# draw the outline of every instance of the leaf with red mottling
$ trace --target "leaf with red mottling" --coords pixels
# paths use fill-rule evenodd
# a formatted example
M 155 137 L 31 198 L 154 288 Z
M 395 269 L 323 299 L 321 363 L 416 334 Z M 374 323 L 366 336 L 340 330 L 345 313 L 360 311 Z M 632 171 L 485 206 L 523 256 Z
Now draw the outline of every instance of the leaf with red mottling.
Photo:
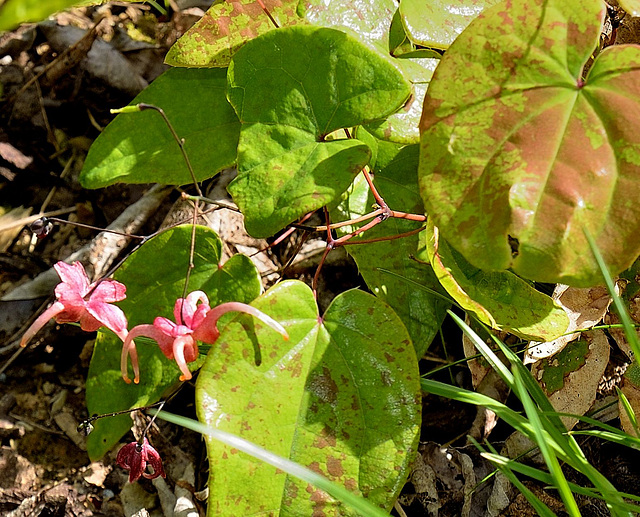
M 395 313 L 383 302 L 369 294 L 354 290 L 338 295 L 320 319 L 312 291 L 300 281 L 284 281 L 251 303 L 282 324 L 290 335 L 289 341 L 255 320 L 239 316 L 225 326 L 216 345 L 210 351 L 196 383 L 196 400 L 199 419 L 209 425 L 238 435 L 269 450 L 310 468 L 389 511 L 407 477 L 416 447 L 421 422 L 420 409 L 421 394 L 416 356 L 408 333 Z M 249 457 L 215 440 L 206 438 L 210 471 L 209 486 L 209 515 L 223 516 L 250 515 L 345 515 L 345 509 L 323 492 L 268 465 L 257 463 Z M 247 486 L 260 488 L 248 491 Z
M 170 49 L 165 59 L 166 63 L 173 66 L 192 67 L 227 67 L 232 56 L 243 44 L 259 35 L 276 28 L 256 0 L 228 0 L 215 3 L 196 24 L 187 31 Z M 262 0 L 266 8 L 281 27 L 302 22 L 296 11 L 298 0 Z
M 492 271 L 511 269 L 525 278 L 547 282 L 559 282 L 580 287 L 601 283 L 601 276 L 584 235 L 585 228 L 591 233 L 614 275 L 629 266 L 640 253 L 640 204 L 636 201 L 640 185 L 640 48 L 633 46 L 608 47 L 598 56 L 584 79 L 584 68 L 598 44 L 606 7 L 598 0 L 571 2 L 556 0 L 512 0 L 486 11 L 469 25 L 447 51 L 430 82 L 421 122 L 421 190 L 425 206 L 443 235 L 470 263 L 481 269 Z

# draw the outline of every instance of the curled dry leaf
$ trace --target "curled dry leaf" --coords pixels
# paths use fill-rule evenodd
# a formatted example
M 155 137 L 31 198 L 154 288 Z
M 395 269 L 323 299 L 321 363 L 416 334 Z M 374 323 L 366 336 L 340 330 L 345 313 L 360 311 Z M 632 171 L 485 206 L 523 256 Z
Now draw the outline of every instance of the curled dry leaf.
M 583 415 L 591 406 L 595 398 L 598 386 L 609 360 L 610 348 L 606 335 L 600 329 L 584 333 L 584 339 L 573 342 L 558 354 L 552 357 L 539 361 L 532 366 L 532 373 L 541 385 L 556 411 Z M 569 430 L 576 422 L 576 418 L 562 417 L 564 424 Z
M 591 328 L 604 317 L 612 300 L 604 286 L 599 286 L 588 288 L 576 288 L 561 284 L 557 284 L 552 297 L 565 311 L 569 317 L 570 323 L 567 332 L 571 332 L 575 330 Z M 530 364 L 558 353 L 570 342 L 578 338 L 579 333 L 575 332 L 561 336 L 551 342 L 531 342 L 524 358 L 525 364 Z

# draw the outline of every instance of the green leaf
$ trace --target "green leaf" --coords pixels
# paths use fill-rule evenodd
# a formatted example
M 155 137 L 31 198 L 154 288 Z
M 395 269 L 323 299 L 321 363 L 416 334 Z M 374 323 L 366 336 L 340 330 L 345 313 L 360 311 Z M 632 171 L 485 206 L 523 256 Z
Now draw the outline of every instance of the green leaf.
M 446 241 L 438 236 L 438 230 L 431 223 L 425 233 L 427 250 L 431 263 L 440 282 L 450 295 L 467 311 L 471 312 L 482 322 L 494 328 L 507 331 L 526 339 L 540 341 L 551 341 L 564 333 L 569 325 L 569 319 L 564 310 L 548 296 L 537 291 L 526 282 L 509 271 L 499 272 L 485 272 L 471 265 Z
M 386 54 L 389 46 L 389 31 L 394 14 L 398 8 L 395 0 L 369 0 L 365 2 L 357 0 L 301 0 L 299 4 L 304 5 L 304 16 L 307 21 L 314 25 L 338 29 L 344 31 L 376 46 Z
M 402 144 L 417 144 L 420 140 L 419 124 L 421 116 L 424 99 L 432 74 L 439 62 L 439 59 L 434 58 L 430 52 L 424 51 L 405 54 L 394 61 L 404 72 L 405 77 L 409 80 L 412 86 L 411 97 L 401 110 L 380 121 L 372 122 L 365 127 L 378 138 Z
M 10 30 L 25 22 L 35 22 L 40 21 L 46 18 L 50 15 L 76 5 L 83 5 L 97 3 L 96 1 L 78 0 L 48 0 L 43 2 L 42 0 L 7 0 L 0 4 L 0 31 Z
M 410 334 L 418 357 L 422 357 L 438 331 L 450 305 L 428 292 L 414 287 L 416 282 L 431 289 L 439 289 L 440 285 L 430 265 L 415 261 L 419 243 L 418 234 L 397 239 L 357 245 L 359 241 L 397 235 L 422 227 L 421 222 L 390 218 L 351 240 L 355 244 L 344 247 L 355 260 L 359 272 L 373 293 L 391 306 L 402 320 Z M 425 211 L 418 193 L 417 174 L 419 150 L 417 145 L 401 146 L 379 141 L 378 146 L 383 148 L 375 168 L 375 185 L 391 209 L 421 214 Z M 332 221 L 347 220 L 359 217 L 371 211 L 375 201 L 363 176 L 358 176 L 349 190 L 347 199 L 332 212 Z M 340 233 L 345 234 L 356 228 L 344 227 Z M 379 269 L 388 270 L 399 276 L 392 275 Z M 363 132 L 360 127 L 357 134 L 359 138 Z
M 129 329 L 138 324 L 151 324 L 157 315 L 172 319 L 175 301 L 182 296 L 191 240 L 191 225 L 184 225 L 166 231 L 151 239 L 131 255 L 113 277 L 127 286 L 127 298 L 119 304 L 128 318 Z M 88 414 L 112 412 L 157 402 L 166 390 L 178 383 L 179 371 L 174 362 L 167 359 L 154 341 L 145 339 L 136 340 L 140 366 L 140 384 L 126 384 L 120 374 L 120 360 L 122 342 L 112 334 L 100 333 L 96 342 L 89 370 L 86 387 Z M 208 295 L 211 307 L 229 301 L 251 302 L 260 292 L 261 284 L 257 270 L 249 258 L 238 253 L 220 267 L 221 241 L 212 230 L 199 226 L 196 231 L 195 266 L 191 273 L 188 292 L 201 289 Z M 95 421 L 95 430 L 89 435 L 87 445 L 89 455 L 93 460 L 101 457 L 132 427 L 129 414 Z M 203 363 L 200 359 L 189 366 L 194 370 Z
M 584 235 L 584 229 L 590 231 L 614 275 L 627 268 L 640 253 L 640 208 L 636 196 L 640 165 L 640 127 L 636 114 L 640 107 L 637 91 L 640 80 L 640 49 L 634 46 L 607 47 L 595 60 L 586 79 L 582 79 L 584 69 L 599 41 L 606 6 L 598 0 L 580 2 L 518 0 L 491 8 L 469 26 L 447 52 L 434 75 L 427 94 L 422 122 L 421 188 L 425 205 L 445 238 L 475 266 L 487 270 L 511 269 L 525 278 L 547 282 L 559 282 L 580 287 L 601 283 L 600 273 Z
M 357 172 L 370 160 L 369 146 L 357 140 L 327 140 L 327 135 L 341 128 L 347 128 L 389 115 L 403 103 L 409 94 L 409 86 L 389 59 L 382 57 L 351 36 L 333 29 L 297 26 L 267 33 L 249 42 L 236 53 L 230 66 L 228 96 L 242 123 L 238 155 L 238 177 L 229 185 L 229 190 L 245 216 L 247 231 L 255 237 L 266 237 L 305 214 L 323 206 L 339 196 L 348 186 Z
M 319 318 L 313 295 L 308 287 L 298 281 L 287 281 L 276 285 L 252 304 L 283 324 L 290 336 L 288 343 L 266 327 L 251 326 L 251 320 L 239 316 L 225 327 L 216 346 L 209 354 L 196 383 L 196 400 L 200 420 L 213 427 L 236 434 L 296 463 L 306 466 L 389 510 L 403 485 L 416 447 L 420 424 L 420 388 L 416 357 L 407 331 L 391 309 L 372 295 L 355 290 L 340 294 L 332 303 L 323 318 Z M 259 512 L 266 514 L 311 515 L 321 510 L 324 515 L 344 515 L 344 509 L 311 486 L 265 464 L 260 464 L 209 437 L 207 446 L 210 465 L 209 494 L 209 515 L 251 515 Z M 247 491 L 248 484 L 261 489 Z
M 226 99 L 226 70 L 170 69 L 159 77 L 133 100 L 130 105 L 141 103 L 153 104 L 163 109 L 179 136 L 185 139 L 185 147 L 198 181 L 212 177 L 225 167 L 229 167 L 235 162 L 240 126 L 237 116 Z M 134 183 L 147 183 L 186 184 L 192 181 L 179 147 L 161 116 L 152 109 L 141 112 L 120 114 L 110 123 L 95 141 L 88 154 L 80 178 L 82 185 L 86 188 L 100 188 L 117 182 Z
M 221 2 L 217 2 L 171 47 L 165 59 L 166 63 L 173 66 L 190 67 L 227 67 L 234 53 L 247 41 L 276 28 L 256 0 L 228 0 Z M 264 5 L 281 27 L 303 21 L 296 12 L 299 0 L 263 0 Z
M 476 17 L 486 8 L 495 4 L 500 0 L 431 0 L 427 2 L 423 0 L 401 0 L 399 9 L 405 29 L 410 39 L 417 45 L 428 47 L 446 49 L 469 24 Z

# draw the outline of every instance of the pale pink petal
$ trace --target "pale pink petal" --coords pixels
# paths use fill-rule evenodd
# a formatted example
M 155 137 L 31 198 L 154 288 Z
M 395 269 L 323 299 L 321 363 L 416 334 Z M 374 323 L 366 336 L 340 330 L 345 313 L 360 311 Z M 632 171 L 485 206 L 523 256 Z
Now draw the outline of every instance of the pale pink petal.
M 201 291 L 193 291 L 185 298 L 179 298 L 176 302 L 174 308 L 174 315 L 176 323 L 185 325 L 193 329 L 193 319 L 195 314 L 199 314 L 208 311 L 209 307 L 209 300 L 205 293 Z M 199 306 L 197 301 L 201 302 Z
M 53 266 L 64 284 L 67 284 L 68 287 L 78 293 L 81 297 L 87 294 L 89 290 L 89 280 L 84 268 L 80 262 L 75 262 L 70 265 L 60 261 Z
M 155 326 L 146 324 L 148 325 L 139 325 L 134 327 L 129 331 L 124 340 L 121 358 L 121 373 L 123 378 L 127 384 L 131 382 L 128 376 L 127 360 L 130 356 L 134 373 L 134 381 L 137 385 L 139 381 L 139 368 L 137 352 L 133 339 L 140 336 L 145 336 L 150 338 L 156 340 L 164 336 Z
M 77 288 L 66 283 L 61 283 L 56 286 L 55 291 L 56 296 L 65 306 L 69 310 L 84 310 L 85 304 L 84 296 L 86 293 L 78 290 Z
M 90 300 L 95 301 L 109 303 L 121 301 L 126 298 L 126 287 L 121 283 L 114 280 L 103 280 L 90 286 L 90 290 L 93 289 L 90 295 Z
M 191 380 L 192 376 L 187 365 L 187 359 L 191 361 L 195 360 L 197 357 L 197 345 L 191 336 L 182 336 L 175 339 L 173 345 L 173 356 L 182 374 L 179 379 L 181 381 Z
M 175 333 L 177 325 L 169 319 L 162 317 L 156 317 L 153 324 L 155 327 L 167 336 L 172 337 L 177 334 Z
M 20 346 L 24 348 L 33 337 L 49 320 L 55 317 L 63 311 L 64 311 L 64 306 L 60 301 L 56 301 L 37 318 L 27 330 L 20 341 Z
M 127 328 L 127 320 L 123 311 L 118 307 L 109 303 L 95 302 L 92 296 L 90 300 L 87 304 L 87 312 L 90 314 L 103 325 L 117 334 Z
M 238 302 L 228 302 L 215 307 L 209 311 L 205 319 L 194 331 L 193 336 L 204 343 L 213 344 L 219 336 L 219 332 L 217 328 L 217 322 L 222 315 L 228 312 L 241 312 L 249 314 L 258 319 L 282 335 L 287 341 L 289 337 L 285 329 L 277 322 L 257 309 L 249 305 Z

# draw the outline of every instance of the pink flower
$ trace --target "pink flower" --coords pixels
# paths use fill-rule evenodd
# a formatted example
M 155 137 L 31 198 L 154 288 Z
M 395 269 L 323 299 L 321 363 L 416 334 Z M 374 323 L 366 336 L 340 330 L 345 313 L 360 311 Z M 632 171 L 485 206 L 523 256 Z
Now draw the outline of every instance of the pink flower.
M 90 332 L 95 331 L 102 326 L 109 328 L 124 341 L 127 334 L 127 320 L 122 310 L 111 303 L 124 300 L 126 288 L 123 284 L 114 280 L 105 280 L 91 284 L 81 263 L 75 262 L 70 265 L 63 262 L 58 262 L 53 266 L 60 277 L 62 281 L 55 289 L 57 300 L 34 321 L 22 338 L 20 344 L 23 348 L 32 338 L 52 317 L 59 323 L 79 322 L 82 329 Z
M 155 340 L 166 357 L 171 360 L 175 360 L 182 374 L 179 379 L 183 381 L 191 379 L 192 375 L 188 368 L 187 363 L 194 361 L 198 358 L 198 340 L 208 344 L 214 344 L 220 335 L 217 326 L 218 319 L 225 313 L 235 311 L 250 314 L 278 332 L 287 340 L 289 335 L 280 324 L 262 312 L 246 304 L 238 302 L 230 302 L 219 305 L 212 309 L 209 305 L 209 301 L 205 293 L 201 291 L 194 291 L 185 298 L 180 298 L 176 301 L 174 309 L 175 322 L 163 317 L 157 317 L 152 325 L 148 324 L 138 325 L 130 330 L 124 342 L 121 359 L 121 372 L 125 382 L 130 383 L 127 368 L 127 359 L 130 355 L 135 376 L 134 382 L 139 383 L 139 368 L 134 339 L 139 336 L 145 336 Z
M 139 479 L 141 475 L 148 479 L 153 479 L 161 476 L 166 477 L 159 453 L 150 445 L 146 437 L 145 437 L 142 444 L 135 442 L 130 443 L 122 447 L 117 455 L 116 462 L 120 467 L 130 471 L 129 476 L 129 482 L 133 482 Z M 148 464 L 152 467 L 153 473 L 150 474 L 145 471 Z

